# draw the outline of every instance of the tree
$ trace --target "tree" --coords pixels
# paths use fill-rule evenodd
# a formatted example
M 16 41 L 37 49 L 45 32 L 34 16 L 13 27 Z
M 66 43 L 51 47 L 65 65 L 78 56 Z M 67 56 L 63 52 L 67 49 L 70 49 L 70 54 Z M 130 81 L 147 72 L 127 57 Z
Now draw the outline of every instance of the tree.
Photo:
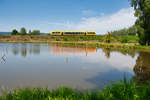
M 31 30 L 29 30 L 29 34 L 31 34 Z
M 105 36 L 104 38 L 104 42 L 109 43 L 111 42 L 111 35 L 109 31 Z
M 132 35 L 132 36 L 137 35 L 137 27 L 134 25 L 128 28 L 125 28 L 123 29 L 110 32 L 111 35 L 115 36 L 119 36 Z
M 30 35 L 40 35 L 40 31 L 38 30 L 33 30 Z
M 12 29 L 11 35 L 18 35 L 18 32 L 15 28 L 13 31 Z
M 24 27 L 20 29 L 20 34 L 22 35 L 26 35 L 27 33 L 26 34 L 26 29 Z
M 137 18 L 136 23 L 135 23 L 137 28 L 137 32 L 140 39 L 139 43 L 142 45 L 150 45 L 150 0 L 131 0 L 131 6 L 134 7 L 135 11 L 135 15 Z
M 133 26 L 129 28 L 128 28 L 127 32 L 128 30 L 128 35 L 132 35 L 133 36 L 137 35 L 137 27 L 135 26 Z

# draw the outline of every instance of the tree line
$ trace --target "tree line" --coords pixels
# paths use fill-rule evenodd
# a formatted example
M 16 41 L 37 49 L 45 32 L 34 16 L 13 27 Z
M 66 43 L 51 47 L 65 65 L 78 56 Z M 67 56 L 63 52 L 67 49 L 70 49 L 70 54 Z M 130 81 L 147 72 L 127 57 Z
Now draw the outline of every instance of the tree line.
M 21 31 L 19 31 L 15 29 L 12 30 L 11 35 L 40 35 L 40 30 L 33 30 L 32 32 L 30 29 L 28 33 L 27 30 L 23 27 L 19 30 Z
M 135 25 L 134 26 L 127 28 L 122 29 L 113 31 L 110 32 L 111 35 L 116 36 L 126 36 L 124 35 L 132 36 L 136 36 L 137 34 L 137 29 Z

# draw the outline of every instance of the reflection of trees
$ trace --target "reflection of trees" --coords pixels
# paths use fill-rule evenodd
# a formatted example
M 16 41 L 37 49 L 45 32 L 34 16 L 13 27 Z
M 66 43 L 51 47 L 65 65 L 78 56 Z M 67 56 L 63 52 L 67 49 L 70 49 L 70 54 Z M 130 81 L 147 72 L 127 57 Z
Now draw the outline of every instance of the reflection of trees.
M 12 51 L 14 55 L 18 55 L 19 51 L 18 47 L 13 47 Z
M 37 46 L 32 49 L 34 54 L 40 54 L 40 46 Z
M 124 55 L 128 55 L 132 57 L 133 59 L 135 56 L 135 51 L 133 50 L 120 50 L 119 52 L 123 54 Z
M 104 48 L 102 49 L 105 54 L 105 56 L 109 59 L 110 58 L 110 54 L 111 52 L 110 48 Z
M 120 50 L 112 48 L 102 48 L 103 52 L 104 52 L 106 57 L 109 59 L 111 54 L 111 52 L 118 52 L 124 55 L 128 55 L 132 57 L 133 59 L 135 56 L 135 51 L 133 50 Z
M 15 55 L 19 54 L 19 53 L 24 57 L 28 56 L 26 55 L 30 53 L 31 54 L 40 54 L 40 45 L 28 44 L 21 44 L 23 45 L 15 46 L 12 48 L 12 53 Z
M 24 46 L 22 46 L 21 49 L 21 55 L 25 57 L 26 57 L 27 53 L 27 48 Z
M 134 66 L 134 71 L 136 75 L 133 79 L 135 80 L 144 81 L 149 80 L 150 78 L 150 53 L 142 52 L 140 54 L 139 52 L 139 57 L 137 58 L 135 68 Z
M 36 45 L 36 46 L 31 45 L 29 48 L 30 55 L 31 54 L 40 54 L 40 45 Z

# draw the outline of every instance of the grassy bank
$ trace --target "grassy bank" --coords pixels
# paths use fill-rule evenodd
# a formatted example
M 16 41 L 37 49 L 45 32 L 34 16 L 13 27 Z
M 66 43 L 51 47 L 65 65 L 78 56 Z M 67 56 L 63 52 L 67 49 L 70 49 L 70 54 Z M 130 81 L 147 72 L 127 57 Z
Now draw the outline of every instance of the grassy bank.
M 16 35 L 0 35 L 0 41 L 9 41 L 7 42 L 12 41 L 40 41 L 38 42 L 43 41 L 91 41 L 102 42 L 106 41 L 106 36 L 58 36 L 42 35 L 22 35 L 24 36 Z M 112 36 L 109 38 L 110 42 L 125 43 L 138 43 L 138 37 L 136 36 Z
M 122 49 L 127 50 L 131 49 L 135 49 L 141 51 L 150 51 L 150 46 L 140 46 L 138 43 L 138 37 L 136 36 L 115 36 L 111 37 L 111 43 L 104 43 L 104 36 L 92 36 L 87 37 L 79 36 L 75 37 L 69 36 L 59 36 L 61 37 L 55 36 L 41 35 L 29 36 L 31 35 L 23 36 L 14 36 L 6 35 L 4 36 L 0 35 L 0 43 L 54 43 L 67 46 L 73 46 L 71 45 L 77 46 L 75 45 L 81 46 L 96 47 L 103 48 L 107 48 Z
M 150 83 L 144 86 L 140 86 L 136 84 L 133 82 L 127 82 L 125 79 L 124 81 L 118 82 L 114 84 L 111 86 L 107 86 L 104 90 L 90 91 L 91 92 L 85 91 L 79 91 L 74 89 L 63 87 L 59 88 L 55 90 L 51 90 L 38 88 L 27 88 L 23 89 L 15 90 L 6 94 L 3 94 L 0 98 L 0 100 L 149 100 L 150 98 Z

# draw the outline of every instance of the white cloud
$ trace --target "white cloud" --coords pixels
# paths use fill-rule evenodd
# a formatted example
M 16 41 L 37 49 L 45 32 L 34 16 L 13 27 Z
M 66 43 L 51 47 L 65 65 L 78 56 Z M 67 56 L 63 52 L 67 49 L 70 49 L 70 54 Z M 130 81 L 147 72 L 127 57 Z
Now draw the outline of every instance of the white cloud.
M 61 29 L 65 30 L 66 32 L 66 30 L 81 31 L 95 31 L 99 34 L 105 34 L 106 32 L 120 29 L 129 27 L 133 25 L 134 25 L 135 21 L 136 21 L 136 17 L 134 17 L 134 10 L 131 8 L 125 8 L 127 9 L 122 9 L 119 11 L 115 13 L 110 15 L 105 15 L 104 12 L 102 17 L 102 15 L 95 17 L 81 18 L 80 22 L 74 23 L 69 23 L 69 21 L 68 21 L 64 23 L 51 23 L 56 26 L 62 25 Z M 84 11 L 84 13 L 89 13 L 89 11 Z
M 134 24 L 136 20 L 136 18 L 134 16 L 134 10 L 131 8 L 127 8 L 129 9 L 122 9 L 118 12 L 111 15 L 104 16 L 94 17 L 81 19 L 83 20 L 77 25 L 76 24 L 75 30 L 93 31 L 95 31 L 100 34 L 103 34 L 109 31 L 118 30 L 116 29 L 126 28 L 131 26 L 134 25 Z

